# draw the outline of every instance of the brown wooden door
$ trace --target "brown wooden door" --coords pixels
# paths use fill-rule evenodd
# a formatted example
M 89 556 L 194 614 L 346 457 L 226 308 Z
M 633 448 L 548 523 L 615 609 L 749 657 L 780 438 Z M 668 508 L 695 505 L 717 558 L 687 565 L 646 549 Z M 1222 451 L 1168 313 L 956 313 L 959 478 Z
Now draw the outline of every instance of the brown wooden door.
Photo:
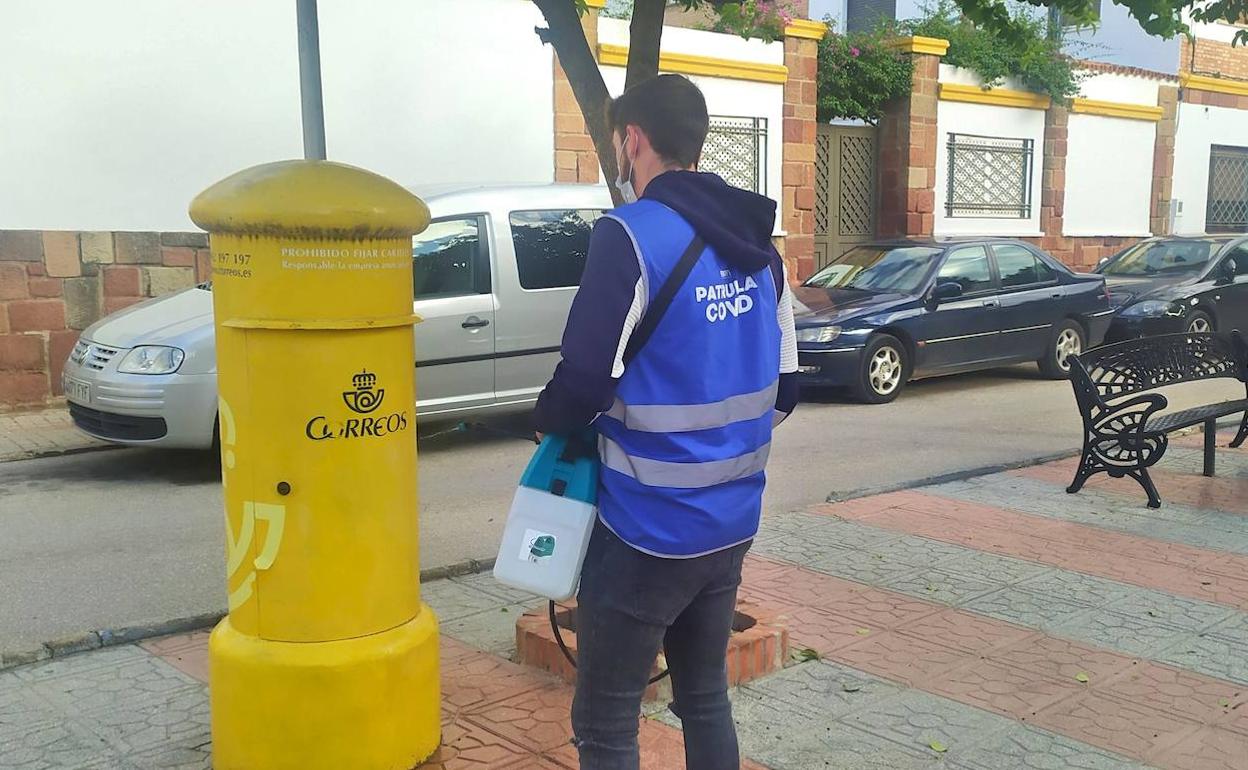
M 819 269 L 853 246 L 874 239 L 876 220 L 876 129 L 870 126 L 822 125 L 818 126 L 816 144 L 815 259 Z

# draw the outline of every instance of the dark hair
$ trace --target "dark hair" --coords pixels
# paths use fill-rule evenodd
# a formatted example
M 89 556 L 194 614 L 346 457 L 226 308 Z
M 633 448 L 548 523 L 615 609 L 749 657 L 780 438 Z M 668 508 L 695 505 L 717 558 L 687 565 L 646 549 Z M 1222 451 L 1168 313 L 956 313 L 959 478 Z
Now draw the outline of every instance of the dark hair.
M 629 125 L 636 125 L 645 133 L 655 151 L 666 160 L 675 162 L 684 167 L 694 166 L 699 158 L 710 125 L 705 99 L 699 88 L 684 76 L 669 74 L 648 79 L 628 89 L 619 97 L 610 102 L 607 113 L 608 124 L 613 132 L 622 131 Z

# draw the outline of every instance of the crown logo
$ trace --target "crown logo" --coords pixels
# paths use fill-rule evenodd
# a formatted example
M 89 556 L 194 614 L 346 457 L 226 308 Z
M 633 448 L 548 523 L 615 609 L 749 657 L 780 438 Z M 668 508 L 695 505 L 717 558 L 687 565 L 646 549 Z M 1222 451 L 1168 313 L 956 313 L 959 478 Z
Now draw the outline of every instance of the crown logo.
M 353 390 L 344 391 L 342 395 L 345 403 L 353 411 L 360 414 L 366 414 L 375 411 L 380 405 L 384 397 L 385 389 L 374 390 L 378 377 L 365 369 L 352 377 Z

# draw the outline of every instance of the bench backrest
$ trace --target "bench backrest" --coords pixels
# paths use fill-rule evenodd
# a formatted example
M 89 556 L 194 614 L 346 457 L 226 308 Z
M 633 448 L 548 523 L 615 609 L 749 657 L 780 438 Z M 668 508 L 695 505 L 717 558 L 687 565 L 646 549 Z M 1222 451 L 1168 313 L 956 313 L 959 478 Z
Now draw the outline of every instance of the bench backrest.
M 1248 379 L 1248 345 L 1238 332 L 1225 333 L 1185 333 L 1142 338 L 1095 348 L 1078 356 L 1073 363 L 1071 375 L 1077 396 L 1081 402 L 1088 400 L 1104 402 L 1171 385 L 1200 380 L 1222 378 Z

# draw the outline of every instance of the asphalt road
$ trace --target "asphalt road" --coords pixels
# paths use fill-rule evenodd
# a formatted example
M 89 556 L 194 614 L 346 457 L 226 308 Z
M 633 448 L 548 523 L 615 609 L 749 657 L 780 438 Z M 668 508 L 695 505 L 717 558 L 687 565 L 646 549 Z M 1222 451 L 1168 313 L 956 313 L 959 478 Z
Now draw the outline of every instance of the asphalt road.
M 21 650 L 84 631 L 156 623 L 224 608 L 224 533 L 219 468 L 211 454 L 121 449 L 0 464 L 0 652 Z M 770 463 L 766 513 L 797 509 L 852 490 L 913 482 L 943 474 L 1076 450 L 1081 429 L 1068 383 L 1042 381 L 1031 366 L 1000 371 L 915 383 L 891 406 L 859 406 L 834 398 L 807 399 L 777 433 Z M 516 480 L 534 447 L 516 439 L 478 432 L 427 437 L 420 441 L 422 568 L 493 557 Z M 1242 386 L 1231 382 L 1182 386 L 1172 396 L 1175 409 L 1211 398 L 1242 397 Z M 501 430 L 522 431 L 523 419 L 499 423 Z

